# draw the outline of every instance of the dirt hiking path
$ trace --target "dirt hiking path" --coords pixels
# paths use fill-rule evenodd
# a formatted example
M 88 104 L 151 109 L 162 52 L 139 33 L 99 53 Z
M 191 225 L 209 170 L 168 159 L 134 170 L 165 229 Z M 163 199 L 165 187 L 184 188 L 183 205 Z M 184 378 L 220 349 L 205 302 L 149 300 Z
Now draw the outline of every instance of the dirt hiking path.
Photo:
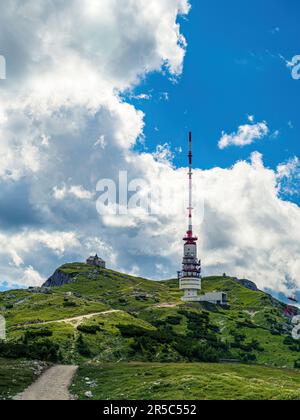
M 107 315 L 115 313 L 121 312 L 121 310 L 109 310 L 107 311 L 94 313 L 90 314 L 82 315 L 70 318 L 66 318 L 55 320 L 47 321 L 43 321 L 36 323 L 30 323 L 26 324 L 26 327 L 31 326 L 36 326 L 53 324 L 58 323 L 68 323 L 76 325 L 74 326 L 78 326 L 85 320 L 90 319 L 97 316 L 103 315 Z M 17 326 L 25 326 L 21 324 Z
M 68 366 L 58 365 L 49 369 L 35 382 L 26 390 L 21 394 L 16 397 L 15 400 L 72 400 L 72 396 L 69 392 L 69 388 L 71 384 L 73 378 L 77 370 L 77 366 Z

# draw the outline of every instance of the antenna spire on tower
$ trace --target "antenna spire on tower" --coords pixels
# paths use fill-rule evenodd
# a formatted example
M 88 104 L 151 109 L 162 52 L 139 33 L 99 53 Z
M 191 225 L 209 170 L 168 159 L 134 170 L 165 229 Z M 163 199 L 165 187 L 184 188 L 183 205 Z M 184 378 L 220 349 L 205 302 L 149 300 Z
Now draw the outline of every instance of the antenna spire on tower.
M 189 234 L 192 236 L 193 227 L 192 220 L 192 213 L 193 209 L 192 204 L 192 174 L 193 176 L 192 169 L 193 162 L 192 145 L 192 134 L 193 133 L 189 132 L 189 151 L 188 155 L 189 161 L 189 208 L 188 206 L 189 214 L 188 232 L 188 236 Z

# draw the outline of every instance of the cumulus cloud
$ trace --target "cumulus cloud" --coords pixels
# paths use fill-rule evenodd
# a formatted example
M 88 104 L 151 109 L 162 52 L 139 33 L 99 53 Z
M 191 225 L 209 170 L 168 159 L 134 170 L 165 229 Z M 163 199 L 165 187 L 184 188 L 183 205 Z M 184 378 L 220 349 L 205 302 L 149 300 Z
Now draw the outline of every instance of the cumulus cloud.
M 186 228 L 187 168 L 176 169 L 172 164 L 173 152 L 168 144 L 161 144 L 154 153 L 135 153 L 133 147 L 143 136 L 144 114 L 123 99 L 147 73 L 153 71 L 168 72 L 170 77 L 178 77 L 182 70 L 186 46 L 177 18 L 190 10 L 187 0 L 71 0 L 67 2 L 27 0 L 9 0 L 0 18 L 1 31 L 0 48 L 9 59 L 8 80 L 0 86 L 1 123 L 0 130 L 0 263 L 1 281 L 16 285 L 37 285 L 62 263 L 74 260 L 83 260 L 87 255 L 97 252 L 107 261 L 109 267 L 154 278 L 173 277 L 180 267 L 182 248 L 181 238 Z M 300 241 L 298 230 L 300 219 L 299 207 L 280 198 L 284 187 L 282 182 L 290 173 L 286 163 L 275 171 L 265 168 L 262 155 L 254 153 L 249 161 L 242 161 L 227 169 L 215 168 L 205 171 L 195 170 L 195 230 L 199 236 L 199 246 L 205 274 L 226 273 L 253 279 L 262 288 L 285 291 L 285 281 L 298 284 Z M 149 197 L 151 213 L 145 213 L 142 208 L 133 208 L 125 215 L 123 203 L 117 203 L 118 214 L 97 214 L 96 203 L 99 193 L 95 188 L 100 179 L 109 179 L 115 182 L 117 194 L 120 190 L 119 171 L 127 171 L 128 183 L 142 180 L 146 186 L 141 198 Z M 226 147 L 232 144 L 244 145 L 268 134 L 268 125 L 264 123 L 245 125 L 224 140 Z M 133 191 L 128 191 L 128 199 L 132 198 Z M 11 27 L 17 28 L 13 35 Z
M 203 179 L 202 184 L 206 201 L 205 214 L 201 238 L 206 269 L 211 273 L 224 269 L 225 272 L 242 277 L 253 279 L 261 289 L 268 288 L 285 292 L 289 280 L 296 288 L 300 286 L 298 275 L 299 261 L 294 257 L 300 253 L 300 235 L 297 225 L 300 220 L 300 209 L 295 204 L 281 200 L 278 191 L 277 179 L 278 173 L 267 168 L 263 165 L 262 156 L 256 153 L 252 157 L 251 162 L 238 162 L 230 169 L 215 169 L 198 175 Z
M 71 0 L 67 2 L 32 0 L 8 0 L 0 16 L 1 37 L 0 48 L 8 62 L 8 78 L 0 87 L 0 125 L 1 240 L 3 245 L 0 264 L 3 278 L 15 284 L 32 278 L 35 283 L 39 276 L 29 275 L 28 267 L 42 271 L 41 278 L 60 262 L 56 259 L 82 258 L 89 252 L 100 251 L 116 265 L 116 256 L 110 244 L 115 238 L 104 243 L 105 219 L 98 216 L 93 200 L 97 181 L 102 178 L 116 178 L 121 167 L 127 170 L 132 148 L 138 139 L 143 137 L 144 114 L 121 98 L 122 94 L 130 92 L 148 72 L 162 71 L 176 78 L 181 74 L 186 45 L 177 17 L 188 13 L 190 8 L 188 0 L 131 0 Z M 132 176 L 139 175 L 133 167 Z
M 156 150 L 153 154 L 154 158 L 159 162 L 172 163 L 172 162 L 174 158 L 174 153 L 172 152 L 170 144 L 166 143 L 162 145 L 157 145 Z
M 41 276 L 32 266 L 30 266 L 25 268 L 23 276 L 21 279 L 21 284 L 25 286 L 38 287 L 43 283 L 46 279 Z
M 156 1 L 134 0 L 130 2 L 122 0 L 72 0 L 66 3 L 53 2 L 10 0 L 0 18 L 1 36 L 0 47 L 11 64 L 8 70 L 8 82 L 0 85 L 2 117 L 7 123 L 2 126 L 0 134 L 1 145 L 0 178 L 17 180 L 28 174 L 36 174 L 49 154 L 42 150 L 49 142 L 49 137 L 62 132 L 79 136 L 88 118 L 92 118 L 103 109 L 120 121 L 113 139 L 122 147 L 129 148 L 134 144 L 143 127 L 143 114 L 119 98 L 119 94 L 133 87 L 148 72 L 167 69 L 172 76 L 177 76 L 181 73 L 186 44 L 177 22 L 177 14 L 186 14 L 189 10 L 188 0 L 170 0 Z
M 85 189 L 80 185 L 74 185 L 67 188 L 65 185 L 60 188 L 56 187 L 53 188 L 53 197 L 57 200 L 62 200 L 68 195 L 72 196 L 80 200 L 91 200 L 94 196 L 94 192 L 91 192 Z
M 220 149 L 224 149 L 230 146 L 235 146 L 242 147 L 253 144 L 256 141 L 262 139 L 269 134 L 269 128 L 267 123 L 264 120 L 263 122 L 254 124 L 247 124 L 239 126 L 238 131 L 230 134 L 223 133 L 218 145 Z M 253 119 L 253 116 L 249 116 L 249 119 L 252 123 Z
M 278 165 L 277 170 L 277 174 L 278 184 L 279 190 L 283 196 L 298 196 L 300 192 L 300 162 L 299 158 L 295 156 L 295 157 L 291 158 L 286 162 Z

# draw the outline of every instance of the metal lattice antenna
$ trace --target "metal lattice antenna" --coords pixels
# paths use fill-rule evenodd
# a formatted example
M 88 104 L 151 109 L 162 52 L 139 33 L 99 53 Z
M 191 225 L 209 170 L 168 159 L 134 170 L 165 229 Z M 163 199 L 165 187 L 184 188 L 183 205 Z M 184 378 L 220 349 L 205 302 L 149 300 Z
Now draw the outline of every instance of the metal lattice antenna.
M 192 174 L 193 176 L 192 167 L 193 162 L 192 145 L 192 134 L 193 133 L 189 132 L 189 152 L 188 156 L 189 160 L 189 205 L 188 209 L 189 213 L 188 232 L 188 236 L 189 234 L 192 238 L 193 231 L 192 214 L 193 209 L 192 204 Z

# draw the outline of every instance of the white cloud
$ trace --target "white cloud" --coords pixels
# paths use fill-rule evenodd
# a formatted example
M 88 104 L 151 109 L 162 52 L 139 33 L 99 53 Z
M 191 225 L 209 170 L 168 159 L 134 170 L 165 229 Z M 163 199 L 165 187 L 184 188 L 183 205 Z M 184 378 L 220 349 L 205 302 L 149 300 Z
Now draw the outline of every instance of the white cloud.
M 280 130 L 276 130 L 271 134 L 270 138 L 271 136 L 271 139 L 278 139 L 280 135 Z
M 24 263 L 23 259 L 22 259 L 14 249 L 11 249 L 10 253 L 11 255 L 12 261 L 15 266 L 18 267 L 22 266 Z
M 157 145 L 156 150 L 153 154 L 153 158 L 154 157 L 156 161 L 166 163 L 172 164 L 174 157 L 174 153 L 172 152 L 170 144 L 166 143 L 162 145 Z
M 44 280 L 44 276 L 39 273 L 38 267 L 43 268 L 44 264 L 48 265 L 47 261 L 56 260 L 62 258 L 65 254 L 82 253 L 83 246 L 80 241 L 80 239 L 74 232 L 49 232 L 42 230 L 24 230 L 15 234 L 9 233 L 0 233 L 0 267 L 2 280 L 14 285 L 36 286 L 40 286 Z M 53 269 L 48 267 L 49 271 Z M 50 274 L 47 270 L 47 275 Z
M 79 135 L 89 118 L 93 118 L 100 110 L 106 109 L 120 123 L 114 134 L 114 141 L 124 148 L 131 148 L 142 133 L 143 125 L 143 113 L 121 100 L 119 94 L 127 91 L 139 82 L 140 78 L 152 71 L 159 71 L 165 68 L 175 77 L 181 74 L 186 44 L 177 21 L 178 14 L 188 14 L 189 8 L 188 0 L 133 0 L 129 3 L 124 0 L 71 0 L 64 4 L 32 0 L 24 2 L 20 0 L 9 0 L 0 18 L 1 34 L 0 49 L 4 51 L 9 61 L 14 64 L 9 75 L 9 82 L 0 85 L 2 120 L 7 121 L 0 129 L 0 178 L 18 180 L 24 176 L 37 173 L 48 158 L 48 152 L 41 147 L 49 146 L 49 138 L 61 131 Z M 14 34 L 9 28 L 15 27 Z M 85 115 L 80 111 L 85 108 Z
M 299 158 L 295 156 L 295 157 L 290 159 L 286 162 L 281 164 L 277 166 L 277 172 L 278 188 L 280 193 L 286 196 L 299 196 L 300 192 L 300 163 Z
M 1 253 L 12 256 L 14 263 L 17 265 L 23 264 L 22 255 L 28 253 L 38 251 L 39 246 L 43 246 L 59 255 L 63 255 L 66 249 L 75 248 L 81 245 L 75 233 L 71 232 L 49 232 L 42 230 L 37 230 L 25 231 L 25 230 L 19 233 L 9 235 L 0 234 Z
M 160 100 L 168 102 L 170 98 L 169 92 L 161 92 L 160 95 Z
M 35 270 L 32 266 L 30 266 L 25 268 L 23 277 L 21 279 L 20 285 L 21 284 L 25 286 L 38 287 L 42 285 L 45 281 L 46 279 L 41 276 L 39 272 Z
M 134 99 L 141 100 L 147 100 L 147 101 L 151 99 L 152 97 L 152 95 L 150 94 L 144 93 L 140 93 L 142 94 L 134 95 L 130 96 Z
M 92 200 L 95 194 L 83 188 L 82 186 L 78 185 L 71 186 L 67 188 L 65 184 L 63 187 L 59 188 L 57 186 L 53 188 L 53 195 L 56 200 L 63 200 L 68 196 L 72 196 L 80 200 Z
M 294 172 L 299 173 L 300 169 L 300 162 L 298 157 L 293 157 L 295 158 L 291 158 L 288 162 L 280 164 L 277 168 L 278 178 L 281 179 L 285 178 L 289 178 L 295 174 L 296 173 Z
M 105 141 L 105 136 L 103 135 L 101 135 L 97 140 L 94 145 L 95 147 L 99 147 L 104 150 L 106 148 L 107 144 L 106 139 Z
M 5 217 L 9 220 L 14 217 L 20 232 L 11 231 L 16 225 L 8 222 L 0 235 L 1 242 L 0 263 L 3 278 L 13 283 L 16 277 L 26 282 L 31 277 L 35 283 L 38 277 L 28 271 L 24 275 L 24 267 L 32 267 L 39 272 L 47 273 L 60 262 L 55 258 L 84 258 L 84 254 L 97 249 L 110 257 L 111 265 L 116 261 L 116 255 L 107 240 L 104 248 L 102 239 L 105 222 L 96 214 L 94 201 L 95 186 L 99 178 L 108 177 L 114 178 L 120 168 L 126 168 L 132 155 L 130 150 L 139 138 L 143 138 L 144 114 L 121 98 L 132 90 L 147 73 L 154 71 L 168 72 L 173 77 L 178 77 L 182 70 L 186 44 L 177 19 L 180 14 L 187 14 L 190 8 L 188 0 L 94 0 L 71 0 L 65 3 L 36 0 L 8 0 L 0 16 L 1 35 L 0 48 L 10 62 L 8 80 L 0 85 L 1 126 L 0 131 L 0 181 L 11 200 L 19 201 L 19 190 L 24 191 L 25 201 L 20 215 L 10 209 L 6 209 Z M 32 215 L 27 217 L 34 226 L 28 225 L 21 213 Z M 95 239 L 95 226 L 99 223 L 98 237 Z M 133 177 L 138 174 L 133 164 L 131 169 Z
M 247 145 L 250 145 L 256 141 L 262 139 L 269 134 L 269 130 L 268 125 L 264 120 L 263 122 L 255 124 L 246 124 L 239 127 L 236 133 L 227 134 L 223 131 L 222 136 L 218 144 L 220 149 L 224 149 L 230 146 L 236 146 L 243 147 Z
M 185 46 L 177 20 L 178 14 L 189 12 L 188 2 L 184 0 L 73 0 L 61 2 L 9 0 L 0 18 L 3 35 L 0 41 L 0 49 L 10 45 L 13 72 L 5 85 L 1 83 L 0 174 L 1 189 L 10 199 L 10 206 L 4 215 L 8 221 L 0 231 L 0 265 L 2 280 L 14 284 L 37 285 L 63 262 L 84 259 L 87 255 L 97 252 L 106 259 L 109 267 L 157 278 L 175 276 L 180 266 L 182 251 L 182 236 L 186 228 L 186 202 L 187 168 L 175 169 L 172 165 L 172 152 L 168 144 L 159 146 L 154 154 L 133 152 L 132 148 L 143 135 L 144 114 L 122 99 L 125 93 L 130 93 L 149 71 L 163 71 L 177 77 L 182 70 Z M 261 154 L 254 152 L 250 162 L 239 162 L 229 169 L 214 168 L 206 171 L 195 170 L 195 230 L 199 236 L 199 253 L 202 258 L 205 274 L 227 273 L 252 279 L 261 287 L 285 290 L 285 279 L 298 284 L 300 241 L 299 235 L 300 209 L 294 204 L 280 199 L 282 188 L 279 183 L 290 170 L 283 166 L 274 171 L 265 168 Z M 139 178 L 153 186 L 152 216 L 136 210 L 124 216 L 98 215 L 95 206 L 96 185 L 99 179 L 108 178 L 117 181 L 119 170 L 127 170 L 129 180 Z M 241 126 L 236 134 L 224 135 L 222 146 L 250 144 L 270 133 L 266 122 Z M 13 199 L 19 203 L 27 216 L 16 214 Z M 201 224 L 203 201 L 205 199 L 205 220 Z M 4 194 L 2 203 L 8 202 Z M 16 31 L 12 38 L 11 27 Z

